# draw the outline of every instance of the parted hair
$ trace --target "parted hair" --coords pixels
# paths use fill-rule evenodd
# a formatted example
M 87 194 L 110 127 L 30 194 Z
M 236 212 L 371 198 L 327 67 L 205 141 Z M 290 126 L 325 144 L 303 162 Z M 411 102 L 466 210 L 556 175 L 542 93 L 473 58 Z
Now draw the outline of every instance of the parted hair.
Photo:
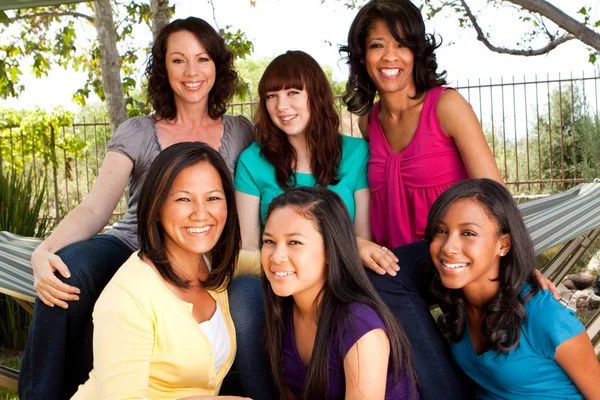
M 369 279 L 360 259 L 351 220 L 345 205 L 338 195 L 326 188 L 318 187 L 301 187 L 288 190 L 273 200 L 269 207 L 267 217 L 275 210 L 285 207 L 292 207 L 302 216 L 312 221 L 316 230 L 322 234 L 327 262 L 326 271 L 326 282 L 315 300 L 315 314 L 318 326 L 310 363 L 307 374 L 302 400 L 312 400 L 327 399 L 328 387 L 330 378 L 328 365 L 330 350 L 337 347 L 339 354 L 343 354 L 343 330 L 353 324 L 348 324 L 350 303 L 359 303 L 371 307 L 384 322 L 390 343 L 390 364 L 396 381 L 402 378 L 409 380 L 415 398 L 418 391 L 409 343 L 403 328 L 377 294 Z M 263 277 L 263 295 L 266 313 L 266 342 L 273 378 L 283 400 L 290 399 L 290 393 L 285 382 L 282 359 L 283 334 L 288 328 L 287 315 L 291 310 L 293 297 L 279 297 L 274 293 L 268 280 Z
M 349 77 L 343 99 L 347 106 L 349 111 L 363 116 L 370 111 L 373 104 L 377 89 L 368 74 L 365 63 L 366 53 L 366 38 L 377 21 L 384 21 L 395 40 L 411 50 L 414 56 L 413 79 L 416 90 L 415 98 L 418 98 L 429 89 L 446 84 L 444 71 L 437 73 L 438 68 L 435 51 L 441 44 L 437 42 L 434 35 L 425 33 L 425 26 L 420 10 L 409 0 L 372 0 L 359 11 L 352 24 L 349 31 L 347 45 L 340 47 L 340 54 L 346 53 L 345 59 L 349 67 Z M 402 29 L 404 37 L 400 34 Z
M 151 165 L 141 190 L 137 207 L 138 235 L 140 248 L 139 257 L 145 256 L 152 261 L 163 278 L 180 288 L 186 288 L 190 287 L 190 281 L 182 277 L 175 271 L 170 262 L 168 253 L 164 245 L 164 237 L 165 233 L 159 221 L 160 214 L 176 177 L 186 168 L 202 162 L 206 162 L 216 169 L 220 176 L 227 204 L 227 216 L 224 228 L 216 244 L 210 252 L 212 268 L 207 280 L 200 282 L 203 287 L 217 290 L 224 289 L 232 279 L 237 259 L 241 246 L 241 238 L 233 185 L 231 176 L 225 162 L 217 151 L 202 142 L 182 142 L 170 146 L 160 153 Z
M 431 243 L 441 220 L 451 205 L 459 199 L 466 198 L 475 200 L 497 226 L 497 237 L 509 233 L 511 240 L 511 248 L 500 260 L 499 275 L 497 279 L 499 288 L 495 296 L 484 305 L 485 316 L 481 328 L 488 348 L 500 352 L 508 352 L 519 344 L 521 326 L 526 321 L 527 315 L 524 305 L 540 288 L 534 273 L 534 258 L 533 245 L 517 206 L 508 190 L 498 182 L 484 178 L 464 180 L 454 185 L 438 197 L 430 210 L 425 231 L 425 240 Z M 440 317 L 438 322 L 445 336 L 452 341 L 459 341 L 465 333 L 467 321 L 466 313 L 467 301 L 460 289 L 448 289 L 444 287 L 439 275 L 436 271 L 431 282 L 432 293 L 441 300 L 446 314 Z M 522 297 L 520 293 L 526 283 L 530 284 L 532 290 Z M 435 269 L 432 265 L 428 267 Z
M 324 186 L 339 182 L 338 175 L 342 152 L 342 138 L 339 132 L 340 120 L 334 101 L 333 92 L 325 74 L 317 62 L 309 55 L 301 51 L 288 51 L 273 60 L 266 68 L 259 82 L 258 91 L 260 99 L 255 118 L 256 132 L 262 155 L 275 169 L 277 182 L 281 188 L 288 188 L 296 186 L 294 168 L 297 161 L 297 156 L 285 133 L 274 124 L 269 115 L 266 104 L 267 93 L 284 89 L 306 90 L 308 97 L 308 106 L 310 113 L 310 120 L 306 129 L 307 148 L 311 155 L 311 172 L 318 184 Z
M 148 58 L 145 73 L 147 80 L 147 87 L 148 101 L 155 112 L 155 118 L 170 120 L 176 118 L 177 112 L 173 90 L 170 85 L 167 72 L 166 59 L 168 40 L 171 34 L 183 31 L 187 31 L 195 35 L 205 48 L 215 65 L 215 82 L 209 93 L 208 104 L 208 116 L 214 120 L 225 114 L 238 82 L 238 76 L 233 67 L 233 54 L 227 47 L 224 40 L 215 29 L 202 19 L 194 17 L 189 17 L 185 19 L 177 19 L 168 24 L 160 31 L 155 40 Z

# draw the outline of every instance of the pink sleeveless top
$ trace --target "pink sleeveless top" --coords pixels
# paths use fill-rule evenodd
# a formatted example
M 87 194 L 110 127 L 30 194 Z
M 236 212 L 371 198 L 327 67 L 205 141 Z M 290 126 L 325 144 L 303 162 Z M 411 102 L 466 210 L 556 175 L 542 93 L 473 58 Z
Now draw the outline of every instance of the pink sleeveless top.
M 369 117 L 368 128 L 370 144 L 370 157 L 368 175 L 371 192 L 370 214 L 371 224 L 375 242 L 390 249 L 423 239 L 428 213 L 432 204 L 440 194 L 455 183 L 469 177 L 459 152 L 453 140 L 442 131 L 436 112 L 437 103 L 441 94 L 448 87 L 436 87 L 427 92 L 417 128 L 414 137 L 405 150 L 397 153 L 393 152 L 386 138 L 378 117 L 380 106 L 379 102 L 375 103 Z

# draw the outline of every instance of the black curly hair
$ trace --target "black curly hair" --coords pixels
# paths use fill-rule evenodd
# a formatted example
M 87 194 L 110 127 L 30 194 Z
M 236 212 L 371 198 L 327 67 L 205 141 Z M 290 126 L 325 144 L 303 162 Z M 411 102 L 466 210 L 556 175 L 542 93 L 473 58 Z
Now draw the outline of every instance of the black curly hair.
M 156 114 L 155 118 L 171 120 L 176 117 L 177 113 L 173 92 L 168 79 L 166 64 L 166 55 L 168 39 L 171 34 L 182 31 L 187 31 L 195 35 L 202 44 L 215 64 L 216 76 L 214 84 L 209 94 L 208 103 L 208 114 L 213 120 L 221 117 L 226 111 L 233 95 L 238 82 L 238 76 L 233 67 L 233 54 L 227 47 L 224 40 L 215 29 L 202 19 L 194 17 L 189 17 L 185 19 L 177 19 L 168 24 L 160 31 L 155 40 L 148 58 L 145 74 L 147 81 L 147 87 L 148 101 Z
M 411 50 L 414 56 L 413 78 L 416 89 L 415 99 L 419 97 L 429 89 L 447 84 L 445 78 L 446 71 L 437 72 L 438 65 L 434 51 L 442 44 L 437 42 L 434 35 L 425 33 L 425 25 L 420 11 L 410 0 L 372 0 L 359 11 L 352 24 L 348 34 L 348 45 L 340 47 L 340 53 L 347 53 L 344 58 L 349 66 L 349 77 L 343 99 L 347 106 L 349 111 L 361 115 L 368 113 L 373 105 L 376 88 L 369 76 L 364 62 L 366 54 L 366 42 L 367 36 L 375 23 L 384 20 L 394 39 Z M 403 38 L 400 33 L 399 26 L 405 34 Z

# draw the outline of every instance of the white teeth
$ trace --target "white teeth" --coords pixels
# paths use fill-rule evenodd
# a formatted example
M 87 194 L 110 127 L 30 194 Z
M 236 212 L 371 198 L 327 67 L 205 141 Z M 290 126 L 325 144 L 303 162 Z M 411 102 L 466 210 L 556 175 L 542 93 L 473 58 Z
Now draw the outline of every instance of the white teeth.
M 464 267 L 468 266 L 467 265 L 466 263 L 449 263 L 443 262 L 443 264 L 446 268 L 453 269 Z
M 202 233 L 208 231 L 210 228 L 210 226 L 203 226 L 205 227 L 195 228 L 186 228 L 188 232 L 193 233 Z
M 290 276 L 294 274 L 294 272 L 274 272 L 274 275 L 280 277 Z
M 183 82 L 184 86 L 191 88 L 195 88 L 199 87 L 202 83 L 203 82 L 194 82 L 192 83 L 184 83 Z
M 295 115 L 291 116 L 281 117 L 279 118 L 283 121 L 287 121 L 286 122 L 291 120 L 295 118 L 297 116 Z
M 398 74 L 399 73 L 399 69 L 382 69 L 380 70 L 384 75 L 389 76 L 394 76 Z

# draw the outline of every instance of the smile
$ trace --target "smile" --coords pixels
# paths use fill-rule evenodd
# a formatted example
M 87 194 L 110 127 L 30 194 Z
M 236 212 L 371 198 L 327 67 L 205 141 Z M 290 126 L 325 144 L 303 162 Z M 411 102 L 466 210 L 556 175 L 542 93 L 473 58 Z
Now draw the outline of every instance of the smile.
M 188 232 L 193 233 L 203 233 L 208 231 L 209 229 L 210 231 L 211 226 L 206 226 L 202 227 L 197 227 L 185 228 Z
M 388 77 L 393 77 L 399 74 L 400 69 L 396 68 L 394 69 L 390 69 L 384 68 L 386 69 L 380 69 L 380 72 L 384 75 Z
M 456 269 L 465 267 L 469 264 L 465 263 L 452 263 L 442 262 L 445 268 L 452 269 Z
M 296 274 L 293 272 L 273 272 L 274 275 L 278 277 L 283 277 L 290 276 Z
M 193 89 L 197 88 L 202 85 L 203 82 L 201 81 L 199 82 L 195 82 L 183 83 L 183 85 L 189 88 Z
M 291 121 L 297 117 L 297 113 L 296 115 L 286 116 L 281 116 L 279 117 L 282 122 L 287 122 Z

